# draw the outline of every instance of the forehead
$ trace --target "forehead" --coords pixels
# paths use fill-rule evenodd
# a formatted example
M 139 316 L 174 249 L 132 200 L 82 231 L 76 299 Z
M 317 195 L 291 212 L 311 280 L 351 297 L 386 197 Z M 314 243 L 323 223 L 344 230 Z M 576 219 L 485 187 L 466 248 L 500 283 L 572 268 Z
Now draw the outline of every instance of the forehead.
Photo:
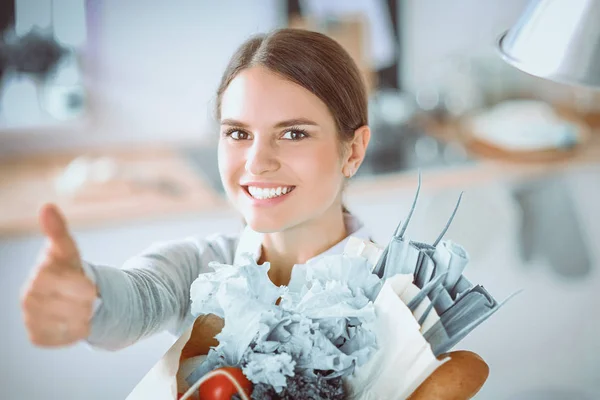
M 250 124 L 257 123 L 276 123 L 282 120 L 304 117 L 312 119 L 319 123 L 333 123 L 333 119 L 326 105 L 315 95 L 305 88 L 274 73 L 263 67 L 255 67 L 244 70 L 232 80 L 222 96 L 221 105 L 221 119 L 227 118 L 238 119 Z

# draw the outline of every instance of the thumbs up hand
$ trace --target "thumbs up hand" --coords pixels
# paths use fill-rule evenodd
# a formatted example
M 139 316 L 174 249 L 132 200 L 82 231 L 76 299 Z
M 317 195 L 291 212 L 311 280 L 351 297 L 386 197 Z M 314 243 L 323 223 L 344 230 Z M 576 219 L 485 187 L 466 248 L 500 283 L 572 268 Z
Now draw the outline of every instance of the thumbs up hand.
M 93 312 L 93 305 L 97 295 L 96 286 L 85 276 L 77 246 L 70 234 L 65 219 L 56 206 L 46 203 L 39 212 L 39 224 L 42 232 L 47 239 L 47 246 L 41 252 L 36 266 L 22 293 L 21 302 L 23 317 L 31 342 L 36 345 L 46 347 L 56 347 L 70 345 L 88 337 L 90 332 L 90 322 Z

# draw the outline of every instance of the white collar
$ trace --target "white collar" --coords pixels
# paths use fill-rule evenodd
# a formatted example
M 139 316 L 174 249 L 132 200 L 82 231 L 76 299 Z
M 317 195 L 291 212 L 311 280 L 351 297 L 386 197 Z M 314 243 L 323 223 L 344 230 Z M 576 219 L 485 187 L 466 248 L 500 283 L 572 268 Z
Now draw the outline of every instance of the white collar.
M 256 262 L 258 261 L 261 255 L 262 243 L 264 234 L 254 231 L 247 225 L 240 237 L 235 253 L 234 264 L 239 265 L 247 263 L 243 256 L 245 254 L 250 254 Z M 365 240 L 369 240 L 370 236 L 363 224 L 357 217 L 349 213 L 344 213 L 344 222 L 349 235 L 344 239 L 322 253 L 314 257 L 307 261 L 308 262 L 327 255 L 341 254 L 343 251 L 349 238 L 354 237 Z

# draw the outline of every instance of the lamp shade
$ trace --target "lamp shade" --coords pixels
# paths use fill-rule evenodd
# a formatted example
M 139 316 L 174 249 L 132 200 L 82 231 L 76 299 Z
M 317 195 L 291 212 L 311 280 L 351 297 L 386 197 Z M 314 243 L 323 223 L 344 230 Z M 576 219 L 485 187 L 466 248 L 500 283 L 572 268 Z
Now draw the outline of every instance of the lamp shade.
M 535 0 L 530 3 L 515 25 L 500 37 L 497 44 L 499 52 L 505 61 L 526 73 L 553 81 L 600 89 L 600 0 Z

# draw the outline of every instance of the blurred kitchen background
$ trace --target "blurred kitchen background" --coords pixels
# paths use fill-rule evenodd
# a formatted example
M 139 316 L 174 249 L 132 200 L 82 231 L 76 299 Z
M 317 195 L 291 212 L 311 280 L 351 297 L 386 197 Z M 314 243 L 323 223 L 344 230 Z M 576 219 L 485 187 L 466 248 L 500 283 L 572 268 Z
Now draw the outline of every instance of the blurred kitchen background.
M 376 240 L 386 244 L 397 223 L 408 213 L 420 169 L 423 179 L 422 197 L 408 232 L 413 240 L 432 241 L 443 227 L 461 191 L 466 191 L 459 212 L 446 237 L 465 246 L 472 258 L 465 275 L 484 286 L 500 300 L 520 289 L 525 289 L 458 346 L 478 352 L 489 364 L 492 373 L 477 399 L 600 399 L 600 92 L 546 82 L 521 73 L 500 61 L 494 46 L 499 35 L 514 24 L 527 5 L 527 0 L 251 0 L 104 1 L 82 0 L 4 0 L 0 6 L 0 248 L 1 335 L 0 399 L 115 399 L 124 398 L 175 340 L 165 333 L 115 353 L 95 351 L 83 344 L 60 350 L 42 350 L 29 344 L 20 314 L 19 293 L 43 243 L 37 228 L 36 211 L 44 201 L 57 202 L 67 215 L 84 259 L 116 266 L 157 240 L 240 230 L 239 218 L 224 201 L 216 169 L 217 126 L 213 117 L 214 95 L 221 74 L 234 49 L 251 35 L 287 25 L 322 31 L 342 43 L 358 63 L 369 86 L 373 137 L 366 161 L 346 193 L 349 208 L 368 223 Z

